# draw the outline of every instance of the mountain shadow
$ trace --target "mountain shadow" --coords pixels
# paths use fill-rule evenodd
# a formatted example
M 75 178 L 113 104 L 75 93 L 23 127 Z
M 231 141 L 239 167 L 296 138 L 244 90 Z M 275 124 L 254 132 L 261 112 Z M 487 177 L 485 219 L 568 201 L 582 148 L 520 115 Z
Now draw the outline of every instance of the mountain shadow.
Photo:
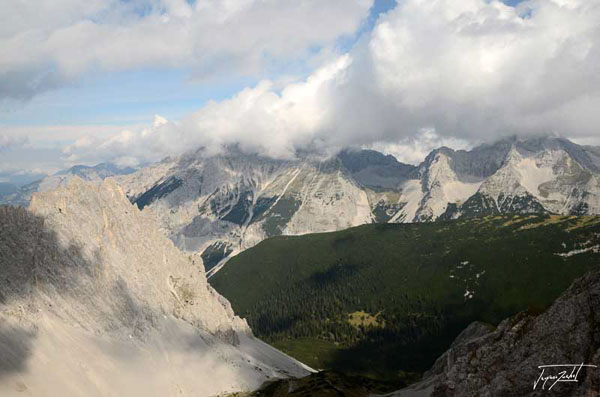
M 88 298 L 102 294 L 95 281 L 98 277 L 100 265 L 99 253 L 91 256 L 96 260 L 91 260 L 85 257 L 80 247 L 72 243 L 66 247 L 60 242 L 56 233 L 45 225 L 44 218 L 34 214 L 22 207 L 0 206 L 0 376 L 25 370 L 28 359 L 32 353 L 36 336 L 35 327 L 23 320 L 35 313 L 43 311 L 53 313 L 65 314 L 64 310 L 68 310 L 68 317 L 80 310 L 89 311 L 90 315 L 99 314 L 104 310 L 93 306 Z M 126 326 L 136 331 L 153 323 L 147 319 L 156 317 L 157 313 L 135 301 L 124 280 L 120 279 L 109 287 L 111 297 L 109 309 L 114 316 L 93 316 L 99 319 L 105 318 L 98 325 L 107 330 Z M 75 305 L 66 309 L 59 306 L 54 298 L 63 298 L 74 299 Z

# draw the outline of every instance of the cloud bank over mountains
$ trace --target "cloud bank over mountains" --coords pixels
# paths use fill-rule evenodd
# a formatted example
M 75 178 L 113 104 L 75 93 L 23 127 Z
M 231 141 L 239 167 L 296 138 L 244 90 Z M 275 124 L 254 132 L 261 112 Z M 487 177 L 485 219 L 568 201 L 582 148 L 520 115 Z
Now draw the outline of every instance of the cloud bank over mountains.
M 67 162 L 113 161 L 129 165 L 143 161 L 153 161 L 202 145 L 215 154 L 229 144 L 237 144 L 244 150 L 278 158 L 292 158 L 299 149 L 319 148 L 330 152 L 346 146 L 369 146 L 399 154 L 402 160 L 415 162 L 415 153 L 438 142 L 463 147 L 509 135 L 556 134 L 587 142 L 600 142 L 600 68 L 600 0 L 529 0 L 512 7 L 498 1 L 474 0 L 403 0 L 393 9 L 380 16 L 372 30 L 363 34 L 348 53 L 328 52 L 320 66 L 306 78 L 285 84 L 267 79 L 224 100 L 209 103 L 180 120 L 157 119 L 150 127 L 123 131 L 108 138 L 88 134 L 64 149 Z M 59 66 L 67 75 L 85 65 L 98 63 L 107 68 L 159 62 L 173 63 L 194 58 L 199 68 L 207 73 L 222 51 L 232 60 L 230 67 L 246 72 L 260 69 L 266 53 L 277 57 L 300 56 L 312 42 L 331 43 L 338 36 L 356 31 L 371 2 L 298 2 L 275 9 L 286 2 L 196 2 L 194 8 L 183 2 L 161 3 L 170 15 L 141 18 L 129 27 L 101 34 L 100 44 L 89 38 L 93 50 Z M 174 40 L 181 26 L 169 20 L 192 18 L 199 10 L 210 10 L 209 26 L 221 28 L 183 40 Z M 78 41 L 101 28 L 87 22 L 75 24 Z M 133 37 L 139 37 L 139 48 L 131 52 Z M 200 50 L 212 54 L 208 58 L 194 57 Z M 197 29 L 210 29 L 196 20 Z M 245 16 L 255 21 L 251 24 L 245 23 Z

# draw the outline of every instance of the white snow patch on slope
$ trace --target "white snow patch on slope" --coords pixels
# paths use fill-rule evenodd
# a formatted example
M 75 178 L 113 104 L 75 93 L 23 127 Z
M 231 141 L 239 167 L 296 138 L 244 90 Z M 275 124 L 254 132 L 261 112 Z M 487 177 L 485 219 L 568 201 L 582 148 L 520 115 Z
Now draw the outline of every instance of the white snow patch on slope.
M 555 255 L 565 258 L 589 252 L 598 253 L 600 253 L 600 245 L 595 245 L 597 246 L 592 246 L 590 247 L 572 250 L 568 252 L 564 253 L 556 253 Z

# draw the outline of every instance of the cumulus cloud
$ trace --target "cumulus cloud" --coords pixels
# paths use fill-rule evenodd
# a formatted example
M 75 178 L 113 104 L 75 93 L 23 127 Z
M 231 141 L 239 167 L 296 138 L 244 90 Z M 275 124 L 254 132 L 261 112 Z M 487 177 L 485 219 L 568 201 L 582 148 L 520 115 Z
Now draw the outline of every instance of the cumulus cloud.
M 336 125 L 356 135 L 372 124 L 382 139 L 393 139 L 395 134 L 414 134 L 422 128 L 432 128 L 442 135 L 475 140 L 496 138 L 505 134 L 556 133 L 567 135 L 596 135 L 600 114 L 591 109 L 600 105 L 600 77 L 597 71 L 600 64 L 600 2 L 596 0 L 535 0 L 522 2 L 515 9 L 497 1 L 467 0 L 458 2 L 441 0 L 431 1 L 407 0 L 379 21 L 366 48 L 362 49 L 363 67 L 354 70 L 353 81 L 360 81 L 368 75 L 369 84 L 347 84 L 335 111 Z M 360 113 L 352 112 L 358 100 L 363 105 Z
M 170 133 L 180 131 L 175 125 L 170 125 L 166 118 L 156 115 L 152 127 L 133 126 L 107 136 L 98 134 L 90 133 L 80 136 L 62 150 L 63 160 L 66 164 L 96 164 L 108 160 L 120 166 L 136 166 L 142 163 L 157 161 L 167 156 L 185 151 L 184 146 L 191 136 L 178 141 L 178 137 Z
M 41 0 L 33 2 L 5 0 L 0 15 L 0 98 L 28 98 L 40 92 L 73 82 L 83 73 L 90 70 L 119 70 L 143 67 L 169 67 L 190 69 L 196 78 L 223 77 L 233 74 L 250 75 L 258 74 L 274 62 L 286 62 L 304 57 L 314 48 L 330 46 L 341 36 L 354 33 L 367 15 L 373 0 L 335 0 L 323 2 L 316 0 L 290 1 L 266 0 L 107 0 Z
M 50 174 L 77 164 L 94 165 L 107 159 L 112 159 L 114 156 L 107 156 L 103 158 L 99 158 L 93 154 L 93 150 L 86 156 L 80 158 L 74 162 L 69 162 L 64 153 L 64 146 L 69 144 L 84 136 L 91 136 L 98 142 L 107 140 L 123 131 L 124 126 L 112 125 L 24 126 L 7 126 L 0 126 L 0 172 L 7 172 L 18 176 L 25 171 L 38 176 L 42 174 Z M 129 129 L 141 129 L 143 126 L 129 125 Z
M 153 125 L 146 128 L 125 130 L 107 139 L 87 135 L 66 148 L 65 153 L 71 162 L 95 156 L 102 158 L 108 157 L 118 161 L 125 157 L 138 159 L 142 162 L 159 160 L 166 156 L 181 153 L 192 148 L 205 147 L 208 153 L 215 154 L 234 143 L 247 152 L 258 153 L 275 158 L 292 158 L 298 149 L 311 147 L 319 139 L 318 133 L 326 121 L 331 101 L 330 95 L 340 73 L 350 65 L 350 57 L 346 55 L 326 64 L 304 81 L 288 84 L 280 92 L 272 81 L 264 81 L 252 88 L 245 89 L 229 99 L 219 102 L 212 101 L 199 110 L 176 122 L 170 122 L 156 115 Z
M 305 80 L 290 83 L 282 89 L 267 80 L 226 100 L 212 102 L 178 122 L 161 122 L 140 131 L 126 131 L 100 143 L 86 138 L 67 149 L 67 155 L 84 157 L 97 147 L 116 159 L 126 156 L 147 159 L 180 152 L 191 147 L 203 146 L 216 153 L 224 146 L 235 143 L 245 150 L 281 158 L 292 157 L 298 149 L 317 148 L 332 150 L 348 146 L 386 147 L 397 153 L 421 152 L 432 142 L 450 143 L 459 146 L 498 139 L 506 135 L 552 133 L 586 141 L 599 135 L 600 113 L 600 0 L 528 0 L 513 8 L 499 1 L 477 0 L 404 0 L 394 9 L 379 18 L 372 32 L 365 35 L 349 53 L 330 60 Z
M 461 139 L 444 137 L 439 135 L 432 129 L 423 129 L 417 135 L 401 139 L 397 142 L 392 143 L 384 142 L 376 142 L 371 145 L 365 145 L 366 147 L 383 153 L 392 155 L 402 162 L 416 165 L 422 162 L 424 158 L 434 150 L 444 146 L 457 150 L 470 150 L 473 146 L 473 142 Z

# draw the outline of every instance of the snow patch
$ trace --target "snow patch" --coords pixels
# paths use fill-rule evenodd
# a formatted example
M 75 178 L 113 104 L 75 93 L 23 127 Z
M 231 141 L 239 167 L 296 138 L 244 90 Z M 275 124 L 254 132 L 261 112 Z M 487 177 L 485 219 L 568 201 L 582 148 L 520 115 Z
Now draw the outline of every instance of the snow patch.
M 572 250 L 568 252 L 564 253 L 555 253 L 555 255 L 565 258 L 571 257 L 577 255 L 589 252 L 596 253 L 600 253 L 600 245 L 595 245 L 595 246 L 584 248 Z

